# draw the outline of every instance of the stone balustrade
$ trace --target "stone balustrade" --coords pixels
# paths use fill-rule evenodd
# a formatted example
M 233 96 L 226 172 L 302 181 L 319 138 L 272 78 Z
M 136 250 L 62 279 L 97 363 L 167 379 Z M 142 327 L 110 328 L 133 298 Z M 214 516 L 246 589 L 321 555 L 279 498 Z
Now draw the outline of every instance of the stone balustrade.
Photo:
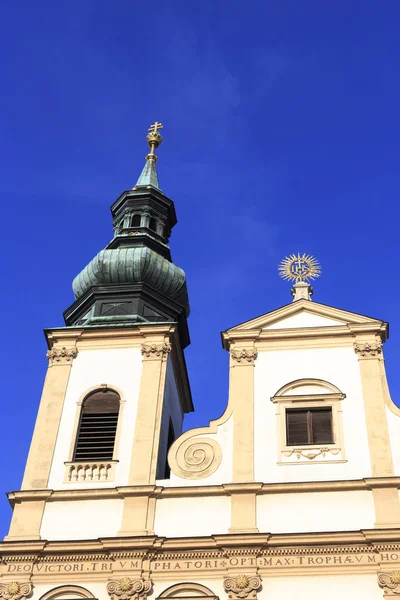
M 93 482 L 109 482 L 114 480 L 115 472 L 115 466 L 118 461 L 105 461 L 93 462 L 87 461 L 89 462 L 66 462 L 66 464 L 64 483 L 80 483 L 84 482 L 88 483 Z

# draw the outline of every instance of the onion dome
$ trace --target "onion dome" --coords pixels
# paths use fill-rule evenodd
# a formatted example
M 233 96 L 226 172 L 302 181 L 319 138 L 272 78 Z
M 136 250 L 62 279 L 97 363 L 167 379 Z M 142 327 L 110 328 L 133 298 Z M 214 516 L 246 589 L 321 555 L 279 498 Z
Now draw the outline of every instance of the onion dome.
M 105 249 L 101 250 L 73 280 L 73 290 L 76 301 L 63 313 L 67 326 L 91 327 L 108 326 L 133 326 L 137 324 L 160 322 L 178 323 L 183 348 L 190 343 L 186 319 L 189 314 L 189 307 L 185 272 L 173 263 L 168 243 L 171 231 L 177 220 L 173 201 L 161 192 L 158 181 L 155 150 L 163 140 L 158 130 L 163 126 L 157 122 L 150 128 L 146 139 L 151 151 L 146 157 L 146 164 L 134 188 L 122 193 L 111 207 L 114 231 L 114 237 Z

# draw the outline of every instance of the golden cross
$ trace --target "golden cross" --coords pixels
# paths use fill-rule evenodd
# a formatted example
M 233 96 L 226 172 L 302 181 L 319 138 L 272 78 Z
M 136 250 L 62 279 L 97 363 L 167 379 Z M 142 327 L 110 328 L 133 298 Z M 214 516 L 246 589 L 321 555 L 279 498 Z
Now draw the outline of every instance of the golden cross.
M 148 130 L 151 133 L 157 133 L 158 129 L 162 129 L 163 127 L 162 123 L 160 123 L 156 121 L 153 125 L 152 124 Z

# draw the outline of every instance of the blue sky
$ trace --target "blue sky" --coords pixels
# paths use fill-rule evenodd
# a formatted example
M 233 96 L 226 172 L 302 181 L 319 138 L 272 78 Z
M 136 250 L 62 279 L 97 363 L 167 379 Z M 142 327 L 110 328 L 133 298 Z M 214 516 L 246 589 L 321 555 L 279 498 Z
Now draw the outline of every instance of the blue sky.
M 72 302 L 71 280 L 112 237 L 109 207 L 122 191 L 133 186 L 143 166 L 147 150 L 144 137 L 148 126 L 157 119 L 165 124 L 158 163 L 160 186 L 175 202 L 179 221 L 170 240 L 174 262 L 186 270 L 192 311 L 189 321 L 192 343 L 186 353 L 196 412 L 187 419 L 186 427 L 203 424 L 223 413 L 227 398 L 227 357 L 221 346 L 219 331 L 290 302 L 290 285 L 278 278 L 277 265 L 286 254 L 299 251 L 314 254 L 322 263 L 323 275 L 315 284 L 314 300 L 389 321 L 392 335 L 384 350 L 393 400 L 400 404 L 400 382 L 396 379 L 400 348 L 399 291 L 397 265 L 400 174 L 399 165 L 400 45 L 398 32 L 400 11 L 399 0 L 372 1 L 320 0 L 164 2 L 136 2 L 132 0 L 22 1 L 2 4 L 0 24 L 1 93 L 0 98 L 2 243 L 3 247 L 1 310 L 3 316 L 2 391 L 2 494 L 0 498 L 0 535 L 7 533 L 10 513 L 4 492 L 19 489 L 46 368 L 43 328 L 63 325 L 62 313 Z

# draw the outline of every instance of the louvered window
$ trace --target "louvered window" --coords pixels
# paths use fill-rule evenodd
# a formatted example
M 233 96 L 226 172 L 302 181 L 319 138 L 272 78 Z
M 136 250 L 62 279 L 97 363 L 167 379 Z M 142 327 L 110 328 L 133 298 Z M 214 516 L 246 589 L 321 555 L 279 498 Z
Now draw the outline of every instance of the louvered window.
M 313 409 L 286 409 L 286 434 L 288 446 L 324 444 L 329 444 L 334 443 L 333 437 L 332 418 L 332 408 L 317 408 Z
M 96 391 L 89 395 L 84 401 L 82 409 L 73 461 L 91 461 L 112 460 L 113 456 L 119 411 L 120 399 L 119 394 L 112 390 L 105 389 Z

